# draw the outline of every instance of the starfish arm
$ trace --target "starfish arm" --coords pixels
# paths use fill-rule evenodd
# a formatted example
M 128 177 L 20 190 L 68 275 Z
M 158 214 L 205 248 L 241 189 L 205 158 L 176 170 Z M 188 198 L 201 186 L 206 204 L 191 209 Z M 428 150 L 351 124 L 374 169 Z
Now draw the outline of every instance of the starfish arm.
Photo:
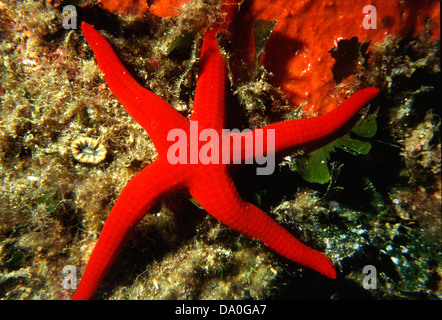
M 308 247 L 302 243 L 262 211 L 253 205 L 242 200 L 239 196 L 232 180 L 226 170 L 212 170 L 201 178 L 196 183 L 189 185 L 189 190 L 194 199 L 211 215 L 227 226 L 247 236 L 261 240 L 264 244 L 277 253 L 294 262 L 310 268 L 330 278 L 336 278 L 336 272 L 330 260 L 322 253 Z M 211 190 L 212 196 L 208 198 L 207 190 Z
M 211 128 L 217 130 L 224 128 L 225 122 L 226 71 L 225 62 L 218 45 L 216 38 L 217 32 L 223 29 L 227 29 L 228 25 L 235 15 L 239 8 L 239 3 L 235 0 L 225 0 L 220 10 L 225 16 L 223 21 L 207 29 L 205 34 L 201 51 L 199 75 L 195 94 L 192 117 L 189 120 L 198 121 L 200 126 L 206 128 Z
M 103 73 L 107 84 L 116 97 L 135 121 L 141 125 L 148 133 L 157 148 L 162 148 L 161 139 L 164 139 L 169 131 L 174 128 L 187 128 L 187 119 L 161 98 L 155 94 L 141 86 L 128 72 L 119 59 L 106 39 L 96 30 L 89 24 L 82 22 L 81 27 L 83 33 L 87 41 L 95 54 L 98 65 Z
M 200 63 L 200 72 L 197 84 L 193 107 L 193 112 L 190 120 L 197 121 L 201 127 L 216 129 L 220 130 L 224 127 L 225 121 L 225 63 L 217 44 L 216 35 L 216 30 L 211 30 L 206 32 L 203 42 Z
M 132 230 L 154 204 L 166 193 L 180 186 L 180 176 L 177 171 L 176 167 L 172 167 L 165 162 L 161 162 L 156 160 L 136 175 L 125 187 L 121 193 L 109 215 L 101 232 L 97 243 L 92 253 L 78 288 L 72 299 L 79 299 L 77 300 L 89 299 L 95 291 L 125 243 Z
M 203 45 L 201 51 L 199 75 L 195 94 L 192 117 L 189 119 L 193 121 L 199 121 L 200 127 L 211 128 L 217 130 L 224 129 L 225 121 L 226 71 L 225 62 L 217 43 L 216 36 L 217 32 L 222 29 L 227 29 L 229 23 L 235 15 L 239 7 L 237 1 L 233 0 L 225 0 L 220 10 L 226 14 L 223 22 L 214 26 L 207 30 L 204 36 Z
M 259 141 L 264 147 L 265 152 L 269 151 L 277 153 L 282 152 L 302 146 L 312 144 L 326 138 L 330 138 L 355 116 L 368 102 L 377 96 L 379 88 L 367 88 L 357 92 L 332 111 L 326 114 L 315 117 L 303 119 L 299 119 L 276 123 L 259 129 L 263 131 L 262 138 L 263 141 Z M 271 146 L 267 142 L 268 130 L 275 130 L 275 141 L 274 150 L 266 150 Z M 241 152 L 234 153 L 231 149 L 232 158 L 240 158 L 242 163 L 245 157 L 244 144 L 241 144 Z M 248 134 L 253 135 L 254 147 L 254 151 L 257 142 L 256 129 Z

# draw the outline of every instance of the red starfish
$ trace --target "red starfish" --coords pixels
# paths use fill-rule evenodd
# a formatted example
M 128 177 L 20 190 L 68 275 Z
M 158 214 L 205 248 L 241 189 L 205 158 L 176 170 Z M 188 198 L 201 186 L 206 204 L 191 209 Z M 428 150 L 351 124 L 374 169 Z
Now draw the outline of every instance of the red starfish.
M 239 196 L 229 173 L 227 164 L 200 163 L 194 164 L 189 160 L 193 155 L 187 156 L 187 164 L 172 164 L 168 161 L 167 152 L 174 143 L 166 138 L 172 129 L 181 129 L 188 137 L 195 128 L 189 121 L 161 98 L 139 85 L 130 75 L 121 63 L 109 44 L 92 26 L 83 22 L 81 26 L 84 36 L 94 52 L 99 66 L 109 87 L 128 112 L 149 134 L 158 151 L 158 158 L 134 177 L 124 188 L 110 213 L 90 258 L 80 284 L 73 299 L 86 299 L 91 297 L 97 288 L 131 232 L 137 224 L 155 203 L 166 194 L 181 189 L 187 189 L 190 194 L 207 212 L 227 226 L 247 236 L 261 240 L 271 249 L 290 260 L 313 269 L 330 278 L 336 278 L 336 272 L 330 260 L 323 254 L 306 246 L 254 205 L 243 201 Z M 225 63 L 216 42 L 216 33 L 222 25 L 215 29 L 207 30 L 204 38 L 200 63 L 200 74 L 197 84 L 191 121 L 198 121 L 198 134 L 204 129 L 213 129 L 221 137 L 234 137 L 240 133 L 227 133 L 222 131 L 225 124 Z M 317 142 L 332 135 L 357 114 L 360 109 L 376 96 L 379 90 L 375 88 L 368 88 L 357 92 L 333 111 L 317 117 L 283 122 L 274 124 L 261 129 L 264 137 L 264 152 L 272 152 L 271 147 L 266 148 L 266 134 L 273 131 L 275 135 L 274 152 L 280 152 Z M 219 160 L 227 153 L 233 157 L 233 150 L 211 150 L 216 152 Z M 203 147 L 211 144 L 198 144 L 190 148 L 199 153 Z M 245 134 L 256 138 L 258 130 Z M 240 156 L 235 157 L 243 161 L 247 159 L 242 151 Z

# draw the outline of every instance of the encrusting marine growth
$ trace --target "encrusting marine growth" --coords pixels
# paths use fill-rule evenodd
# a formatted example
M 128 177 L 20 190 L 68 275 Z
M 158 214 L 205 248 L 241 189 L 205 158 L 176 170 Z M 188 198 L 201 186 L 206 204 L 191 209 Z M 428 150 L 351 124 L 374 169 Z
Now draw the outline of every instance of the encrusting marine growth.
M 227 226 L 250 237 L 261 240 L 271 249 L 290 260 L 313 269 L 330 278 L 336 278 L 336 272 L 331 261 L 322 253 L 307 247 L 258 208 L 240 198 L 233 183 L 226 164 L 170 164 L 166 156 L 171 143 L 166 139 L 170 130 L 178 128 L 189 134 L 189 121 L 172 107 L 161 98 L 139 85 L 123 66 L 107 41 L 91 26 L 83 21 L 82 26 L 83 34 L 94 52 L 99 66 L 109 87 L 131 116 L 148 132 L 158 152 L 158 158 L 135 176 L 122 191 L 107 219 L 73 299 L 88 299 L 92 296 L 136 225 L 159 199 L 168 193 L 185 189 L 210 214 Z M 192 115 L 190 121 L 198 121 L 200 132 L 205 129 L 212 129 L 221 136 L 225 123 L 225 82 L 226 78 L 225 63 L 217 44 L 216 35 L 219 30 L 227 28 L 227 24 L 232 18 L 237 6 L 232 0 L 223 6 L 223 10 L 227 15 L 226 22 L 207 27 L 204 37 L 200 63 L 200 74 L 197 83 Z M 267 152 L 284 152 L 307 145 L 317 144 L 329 139 L 354 117 L 380 90 L 376 88 L 367 88 L 357 92 L 333 111 L 318 117 L 280 122 L 260 129 L 266 132 L 274 130 L 275 136 L 274 150 L 263 150 Z M 254 137 L 257 130 L 248 133 Z

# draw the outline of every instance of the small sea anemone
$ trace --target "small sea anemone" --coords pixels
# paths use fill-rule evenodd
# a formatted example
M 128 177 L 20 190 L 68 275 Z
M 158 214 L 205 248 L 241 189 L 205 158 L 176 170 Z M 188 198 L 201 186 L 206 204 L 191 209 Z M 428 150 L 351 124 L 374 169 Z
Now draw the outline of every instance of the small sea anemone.
M 103 161 L 106 157 L 107 151 L 104 145 L 97 140 L 93 138 L 87 137 L 83 137 L 77 139 L 72 142 L 71 147 L 71 151 L 73 155 L 76 160 L 82 163 L 97 164 Z

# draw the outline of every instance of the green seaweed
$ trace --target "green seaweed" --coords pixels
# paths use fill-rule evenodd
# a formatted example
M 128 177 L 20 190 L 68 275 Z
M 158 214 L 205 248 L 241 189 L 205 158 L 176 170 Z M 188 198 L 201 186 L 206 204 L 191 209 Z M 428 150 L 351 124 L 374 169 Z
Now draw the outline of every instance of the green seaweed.
M 254 27 L 254 41 L 255 47 L 254 66 L 255 72 L 259 67 L 259 61 L 260 57 L 264 51 L 267 41 L 272 33 L 273 30 L 277 23 L 277 20 L 271 21 L 264 20 L 260 19 L 255 22 Z
M 45 205 L 46 213 L 49 216 L 51 216 L 60 208 L 61 204 L 58 199 L 58 196 L 56 191 L 54 192 L 50 192 L 41 196 L 38 200 L 41 203 Z
M 184 29 L 182 33 L 176 37 L 169 47 L 167 51 L 167 55 L 169 55 L 176 49 L 193 41 L 198 31 L 196 32 L 192 32 L 185 30 Z
M 339 148 L 354 155 L 366 155 L 370 152 L 371 144 L 369 141 L 361 140 L 371 138 L 375 135 L 377 130 L 376 117 L 377 112 L 369 115 L 359 122 L 352 128 L 351 132 L 333 141 L 322 147 L 311 152 L 305 157 L 299 157 L 293 160 L 290 164 L 290 169 L 299 173 L 304 180 L 311 183 L 315 183 L 324 184 L 329 182 L 331 178 L 328 162 L 330 159 L 330 154 Z M 352 135 L 359 137 L 354 139 Z

